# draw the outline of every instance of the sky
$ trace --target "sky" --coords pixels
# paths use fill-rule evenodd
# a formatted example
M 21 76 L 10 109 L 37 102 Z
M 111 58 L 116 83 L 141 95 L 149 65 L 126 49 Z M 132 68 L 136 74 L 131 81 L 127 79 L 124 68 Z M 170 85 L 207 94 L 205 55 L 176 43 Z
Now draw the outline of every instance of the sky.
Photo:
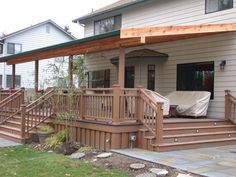
M 0 34 L 5 33 L 3 34 L 8 34 L 15 31 L 22 29 L 49 19 L 53 20 L 55 22 L 62 27 L 69 26 L 72 33 L 75 37 L 79 38 L 83 38 L 83 28 L 79 25 L 71 22 L 71 21 L 92 11 L 107 5 L 118 0 L 2 0 L 0 6 Z

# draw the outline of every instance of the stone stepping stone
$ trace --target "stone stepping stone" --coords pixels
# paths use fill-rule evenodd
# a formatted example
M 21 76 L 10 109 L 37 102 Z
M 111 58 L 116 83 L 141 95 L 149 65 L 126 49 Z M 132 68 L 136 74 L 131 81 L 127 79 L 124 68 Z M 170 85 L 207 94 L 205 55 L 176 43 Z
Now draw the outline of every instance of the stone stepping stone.
M 111 154 L 113 153 L 102 153 L 96 156 L 98 158 L 107 158 L 113 155 Z
M 168 171 L 166 169 L 152 168 L 151 167 L 150 172 L 151 172 L 157 175 L 158 176 L 163 177 L 167 175 L 168 175 Z
M 194 177 L 189 174 L 178 174 L 178 176 L 176 177 Z
M 72 154 L 69 156 L 69 157 L 73 159 L 80 159 L 84 157 L 85 155 L 85 153 L 77 152 Z
M 156 177 L 156 174 L 152 173 L 145 173 L 141 174 L 136 176 L 137 177 Z
M 131 169 L 136 170 L 142 169 L 145 168 L 145 165 L 140 163 L 133 163 L 135 164 L 131 164 L 130 167 Z

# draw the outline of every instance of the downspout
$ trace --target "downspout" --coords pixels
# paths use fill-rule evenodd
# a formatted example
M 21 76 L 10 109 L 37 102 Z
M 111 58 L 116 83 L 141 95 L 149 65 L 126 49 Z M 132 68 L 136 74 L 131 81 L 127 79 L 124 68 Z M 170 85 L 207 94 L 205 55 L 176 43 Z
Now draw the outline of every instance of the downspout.
M 6 78 L 6 64 L 4 61 L 3 65 L 3 69 L 2 82 L 2 88 L 5 88 Z M 5 57 L 5 45 L 4 47 L 5 43 L 1 42 L 0 42 L 3 46 L 3 50 L 2 57 Z

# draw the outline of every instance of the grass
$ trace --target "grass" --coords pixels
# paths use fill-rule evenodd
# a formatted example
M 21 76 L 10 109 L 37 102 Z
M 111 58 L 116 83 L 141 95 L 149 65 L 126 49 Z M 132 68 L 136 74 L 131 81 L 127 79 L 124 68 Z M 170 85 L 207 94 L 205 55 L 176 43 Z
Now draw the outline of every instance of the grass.
M 16 146 L 18 147 L 4 148 L 0 148 L 0 176 L 3 177 L 63 177 L 125 177 L 129 176 L 126 173 L 115 170 L 107 170 L 100 167 L 95 166 L 91 164 L 82 162 L 83 161 L 75 160 L 71 159 L 62 155 L 58 155 L 53 153 L 37 151 L 26 146 Z

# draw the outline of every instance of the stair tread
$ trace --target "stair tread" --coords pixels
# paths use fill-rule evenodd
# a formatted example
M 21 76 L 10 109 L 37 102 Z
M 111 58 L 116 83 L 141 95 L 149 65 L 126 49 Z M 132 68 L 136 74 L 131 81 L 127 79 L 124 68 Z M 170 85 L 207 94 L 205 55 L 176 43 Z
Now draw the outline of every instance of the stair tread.
M 211 126 L 201 126 L 187 127 L 178 127 L 170 128 L 166 128 L 162 129 L 165 131 L 176 130 L 184 130 L 199 129 L 206 129 L 213 128 L 211 129 L 216 128 L 226 128 L 235 127 L 236 129 L 236 125 L 215 125 L 215 126 L 213 125 Z
M 164 121 L 164 124 L 167 124 L 178 123 L 176 124 L 181 123 L 207 123 L 222 122 L 228 123 L 230 122 L 229 120 L 219 119 L 206 119 L 208 118 L 195 121 L 197 120 L 195 119 L 185 119 L 179 120 L 177 119 L 179 118 L 175 119 L 179 121 L 177 121 L 173 122 L 171 119 L 167 120 Z
M 20 128 L 18 128 L 10 126 L 4 125 L 0 125 L 0 128 L 6 128 L 11 130 L 20 131 Z
M 227 131 L 213 132 L 199 133 L 184 134 L 170 135 L 164 135 L 163 138 L 171 138 L 186 137 L 198 136 L 213 135 L 228 134 L 234 134 L 236 133 L 236 129 L 235 131 Z
M 151 135 L 150 136 L 146 136 L 143 138 L 150 139 L 154 139 L 156 137 Z
M 7 136 L 18 139 L 22 139 L 20 135 L 13 134 L 8 132 L 2 131 L 0 129 L 0 136 L 1 134 Z
M 157 144 L 152 144 L 152 146 L 157 146 L 161 147 L 170 146 L 174 146 L 189 145 L 199 144 L 208 143 L 220 142 L 231 141 L 236 141 L 236 138 L 224 138 L 222 139 L 223 138 L 219 139 L 205 140 L 192 141 L 190 142 L 181 142 L 165 143 L 159 145 Z

